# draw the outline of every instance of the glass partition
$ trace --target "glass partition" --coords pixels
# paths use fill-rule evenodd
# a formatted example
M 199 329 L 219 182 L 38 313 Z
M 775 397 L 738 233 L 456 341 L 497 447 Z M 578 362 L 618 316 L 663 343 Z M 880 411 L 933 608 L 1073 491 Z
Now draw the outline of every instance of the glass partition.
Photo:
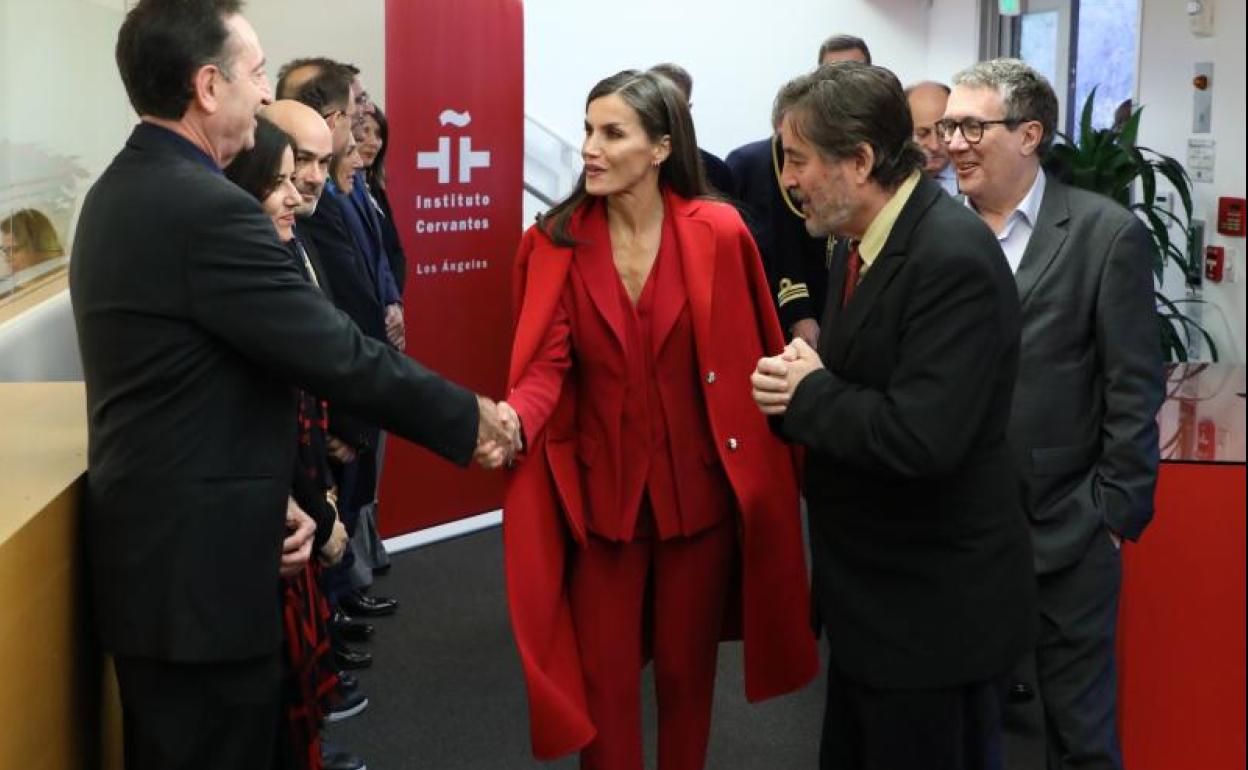
M 124 0 L 0 0 L 0 308 L 63 273 L 70 253 L 76 216 L 89 184 L 119 150 L 136 118 L 128 104 L 113 58 L 117 32 L 128 6 Z

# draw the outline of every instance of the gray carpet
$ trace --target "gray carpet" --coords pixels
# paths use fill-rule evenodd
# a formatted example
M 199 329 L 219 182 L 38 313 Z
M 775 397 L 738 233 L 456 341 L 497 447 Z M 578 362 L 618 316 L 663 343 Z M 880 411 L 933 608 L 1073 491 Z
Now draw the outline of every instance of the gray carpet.
M 503 585 L 501 531 L 494 529 L 397 555 L 390 575 L 378 579 L 372 592 L 396 597 L 402 603 L 396 616 L 377 619 L 375 640 L 363 646 L 374 654 L 374 667 L 358 673 L 371 704 L 363 714 L 329 727 L 328 739 L 365 757 L 369 770 L 570 770 L 578 766 L 574 757 L 544 764 L 531 758 L 524 687 L 509 629 Z M 822 677 L 798 693 L 752 706 L 744 701 L 739 642 L 722 645 L 708 768 L 731 770 L 796 770 L 815 768 L 823 695 Z M 653 728 L 653 695 L 647 669 L 645 725 Z M 647 767 L 654 768 L 652 734 L 647 737 Z

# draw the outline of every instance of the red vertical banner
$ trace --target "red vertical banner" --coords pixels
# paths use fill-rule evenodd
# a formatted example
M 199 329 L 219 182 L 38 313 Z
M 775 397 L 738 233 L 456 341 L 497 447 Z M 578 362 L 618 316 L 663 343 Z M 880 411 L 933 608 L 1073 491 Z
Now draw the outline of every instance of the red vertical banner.
M 476 392 L 500 398 L 505 385 L 510 338 L 510 270 L 521 232 L 523 169 L 523 23 L 521 0 L 460 0 L 437 2 L 386 1 L 386 105 L 390 127 L 387 165 L 388 191 L 409 264 L 404 302 L 409 356 Z M 461 470 L 417 446 L 392 437 L 387 445 L 381 489 L 381 531 L 388 537 L 499 508 L 502 494 L 502 477 L 477 469 Z

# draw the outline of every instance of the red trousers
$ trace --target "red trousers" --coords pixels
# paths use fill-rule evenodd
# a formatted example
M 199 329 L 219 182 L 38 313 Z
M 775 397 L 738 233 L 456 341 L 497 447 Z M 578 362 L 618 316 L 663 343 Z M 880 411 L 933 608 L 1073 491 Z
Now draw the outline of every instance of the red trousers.
M 736 517 L 729 518 L 691 537 L 640 539 L 621 544 L 590 536 L 588 548 L 577 552 L 571 568 L 570 600 L 584 672 L 589 713 L 597 729 L 597 737 L 581 754 L 582 770 L 643 770 L 640 687 L 644 650 L 648 647 L 653 655 L 658 714 L 658 770 L 703 770 L 707 748 L 718 651 L 736 546 Z M 649 645 L 643 645 L 644 629 L 650 629 Z M 652 610 L 651 623 L 646 623 L 646 609 Z

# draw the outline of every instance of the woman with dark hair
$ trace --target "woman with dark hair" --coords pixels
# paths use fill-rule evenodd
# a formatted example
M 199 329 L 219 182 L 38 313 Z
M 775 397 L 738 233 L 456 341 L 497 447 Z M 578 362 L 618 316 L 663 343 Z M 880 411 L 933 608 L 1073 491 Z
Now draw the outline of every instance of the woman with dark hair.
M 406 258 L 401 244 L 386 190 L 385 160 L 388 146 L 388 120 L 380 108 L 374 106 L 373 111 L 364 114 L 360 131 L 358 151 L 364 165 L 368 190 L 379 213 L 383 240 L 391 270 L 401 296 L 405 287 L 406 271 Z
M 792 691 L 812 679 L 817 667 L 801 538 L 795 456 L 773 433 L 750 399 L 749 377 L 759 357 L 780 352 L 784 343 L 754 243 L 734 208 L 708 196 L 686 101 L 668 79 L 629 69 L 597 83 L 587 98 L 582 174 L 574 191 L 525 233 L 515 264 L 517 319 L 506 402 L 499 403 L 500 416 L 517 428 L 523 449 L 508 480 L 504 511 L 506 567 L 513 626 L 528 685 L 533 752 L 544 759 L 580 749 L 582 767 L 641 770 L 640 674 L 646 656 L 654 657 L 660 770 L 696 770 L 705 764 L 719 639 L 739 634 L 744 638 L 746 696 L 751 702 Z
M 321 565 L 330 566 L 340 560 L 346 545 L 346 532 L 336 512 L 336 492 L 332 485 L 326 450 L 327 404 L 307 392 L 298 391 L 299 438 L 291 500 L 318 523 L 312 551 L 318 554 L 299 575 L 282 580 L 286 679 L 284 687 L 285 723 L 282 767 L 291 770 L 320 770 L 323 766 L 320 733 L 324 713 L 340 716 L 359 712 L 367 702 L 358 693 L 342 691 L 339 676 L 331 664 L 328 628 L 329 609 L 319 586 Z M 303 203 L 294 183 L 294 151 L 289 136 L 262 116 L 257 119 L 254 147 L 239 154 L 225 170 L 226 176 L 257 199 L 273 223 L 278 238 L 287 246 L 298 269 L 324 290 L 321 280 L 294 234 L 295 208 Z

